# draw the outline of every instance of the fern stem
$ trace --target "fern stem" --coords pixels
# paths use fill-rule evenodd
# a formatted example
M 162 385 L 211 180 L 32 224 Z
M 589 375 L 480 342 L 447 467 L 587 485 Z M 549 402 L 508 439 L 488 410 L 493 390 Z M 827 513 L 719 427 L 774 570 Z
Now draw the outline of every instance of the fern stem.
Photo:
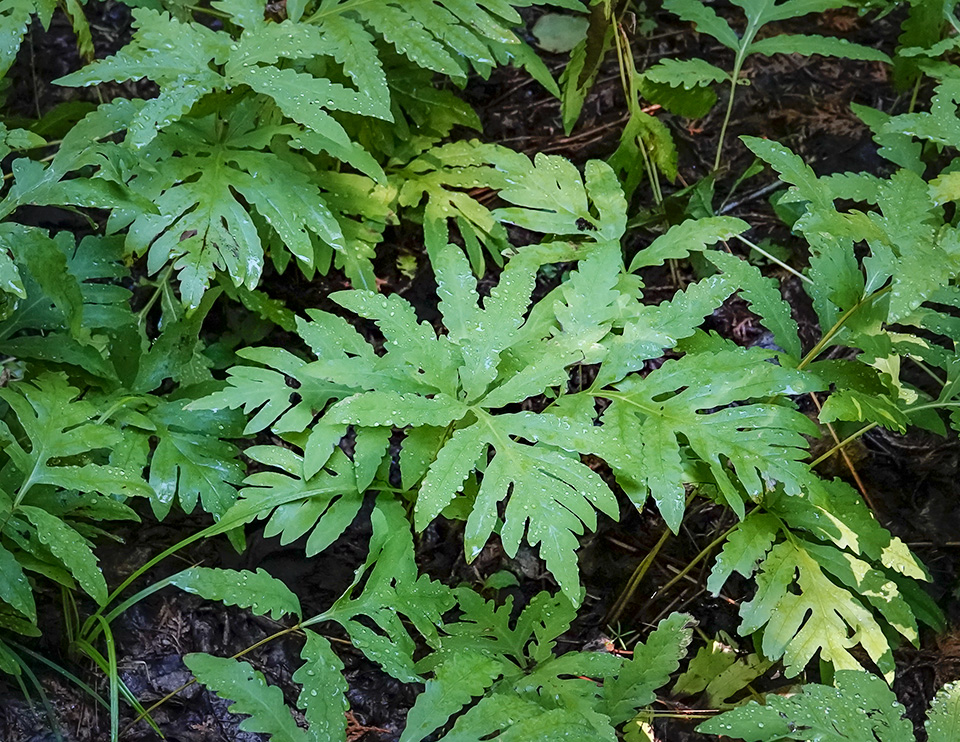
M 839 451 L 862 497 L 872 512 L 877 510 L 851 459 L 844 446 L 840 446 Z M 825 424 L 836 445 L 840 445 L 840 440 L 833 425 L 827 421 Z M 814 392 L 810 392 L 810 396 L 819 413 L 822 413 L 822 407 L 818 397 Z
M 851 443 L 879 425 L 879 423 L 870 423 L 841 441 L 837 442 L 833 447 L 809 464 L 811 469 L 814 468 L 824 461 L 828 459 Z
M 908 113 L 913 113 L 915 108 L 918 96 L 919 91 L 921 87 L 922 75 L 918 75 L 914 85 L 911 97 L 908 108 Z
M 615 43 L 618 60 L 618 66 L 621 83 L 631 117 L 639 115 L 648 115 L 640 108 L 638 92 L 636 88 L 636 67 L 629 44 L 622 27 L 618 21 L 615 34 Z M 640 152 L 643 159 L 654 200 L 657 205 L 661 204 L 663 199 L 662 190 L 660 186 L 658 173 L 652 157 L 648 151 L 646 142 L 642 135 L 638 135 L 637 140 Z
M 879 423 L 874 422 L 867 425 L 840 441 L 830 449 L 809 464 L 811 468 L 814 468 L 854 441 L 873 429 L 879 426 Z M 933 402 L 906 409 L 907 413 L 932 409 L 940 409 L 950 407 L 960 407 L 960 402 Z
M 735 235 L 735 237 L 752 249 L 756 251 L 774 263 L 806 283 L 813 285 L 814 281 L 809 277 L 803 274 L 777 258 L 767 251 L 757 245 L 750 240 L 740 235 Z
M 170 263 L 163 271 L 157 280 L 154 292 L 137 314 L 137 321 L 138 325 L 142 325 L 147 315 L 161 295 L 163 289 L 163 285 L 167 283 L 172 273 L 174 263 Z
M 714 162 L 714 172 L 719 171 L 725 138 L 732 114 L 736 91 L 743 65 L 749 52 L 750 47 L 762 23 L 758 17 L 747 24 L 737 49 L 732 73 L 730 93 L 724 118 L 721 129 Z
M 859 302 L 842 314 L 834 324 L 821 339 L 806 355 L 797 366 L 798 370 L 802 370 L 816 359 L 833 338 L 837 335 L 849 318 L 861 308 L 890 290 L 892 286 L 888 285 L 860 300 Z
M 616 623 L 631 600 L 641 582 L 658 554 L 672 533 L 669 527 L 666 527 L 657 542 L 636 568 L 626 586 L 617 599 L 605 618 L 604 623 L 609 624 Z M 685 509 L 695 496 L 695 490 L 686 497 Z
M 722 157 L 723 147 L 728 126 L 731 118 L 737 85 L 736 81 L 739 75 L 739 54 L 738 56 L 738 63 L 734 65 L 734 70 L 731 77 L 731 84 L 730 93 L 727 106 L 722 124 L 713 167 L 714 172 L 719 170 Z
M 604 623 L 609 625 L 617 622 L 626 606 L 632 598 L 639 584 L 646 574 L 656 556 L 672 533 L 669 528 L 665 528 L 656 544 L 638 565 L 624 589 L 605 618 Z
M 740 525 L 741 521 L 737 521 L 729 528 L 713 540 L 705 547 L 679 572 L 659 589 L 658 588 L 656 595 L 666 591 L 682 579 L 698 564 L 709 555 L 711 551 L 726 540 Z
M 906 356 L 925 373 L 935 381 L 942 387 L 946 385 L 946 381 L 942 379 L 928 366 L 923 362 L 911 356 Z
M 186 8 L 195 13 L 200 13 L 224 20 L 230 20 L 234 17 L 230 14 L 210 8 L 193 5 L 187 5 Z

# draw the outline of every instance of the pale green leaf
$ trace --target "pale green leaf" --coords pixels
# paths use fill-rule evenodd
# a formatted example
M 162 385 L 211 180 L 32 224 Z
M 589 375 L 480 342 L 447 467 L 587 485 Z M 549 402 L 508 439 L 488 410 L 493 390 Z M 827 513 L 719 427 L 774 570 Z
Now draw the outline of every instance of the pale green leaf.
M 21 505 L 18 510 L 35 528 L 37 537 L 70 572 L 82 588 L 101 605 L 106 601 L 107 595 L 106 583 L 98 565 L 98 561 L 86 539 L 61 519 L 39 508 L 27 505 Z
M 780 522 L 773 516 L 760 512 L 753 512 L 738 525 L 725 541 L 708 578 L 707 587 L 713 595 L 717 595 L 729 577 L 736 572 L 747 578 L 751 577 L 772 546 L 780 530 Z
M 292 680 L 302 686 L 297 705 L 303 710 L 309 726 L 309 738 L 315 742 L 332 742 L 345 739 L 347 722 L 346 713 L 348 706 L 346 695 L 348 688 L 343 672 L 344 667 L 327 639 L 311 630 L 305 628 L 306 642 L 300 654 L 305 663 L 292 675 Z
M 949 742 L 960 737 L 960 682 L 953 682 L 945 685 L 938 691 L 931 704 L 925 726 L 929 742 Z
M 666 0 L 664 7 L 682 19 L 695 24 L 698 31 L 710 35 L 726 47 L 736 50 L 740 42 L 739 38 L 726 21 L 719 17 L 713 9 L 705 5 L 698 0 Z
M 881 51 L 840 38 L 815 35 L 799 35 L 781 34 L 753 42 L 747 52 L 767 55 L 784 54 L 818 55 L 868 61 L 891 62 L 890 57 Z
M 698 87 L 723 82 L 729 79 L 728 73 L 702 59 L 680 60 L 666 58 L 643 71 L 643 77 L 650 81 L 675 87 L 681 87 L 688 90 Z
M 221 658 L 201 653 L 192 653 L 184 656 L 184 662 L 200 683 L 232 702 L 228 710 L 236 714 L 246 714 L 250 716 L 239 723 L 239 727 L 242 731 L 266 733 L 273 742 L 307 742 L 310 738 L 306 732 L 298 727 L 290 711 L 284 703 L 283 694 L 279 687 L 267 684 L 263 674 L 256 670 L 248 663 L 228 658 Z
M 863 671 L 842 670 L 836 673 L 834 687 L 809 683 L 801 687 L 801 692 L 790 696 L 767 695 L 763 707 L 754 701 L 710 719 L 699 726 L 697 731 L 757 742 L 777 742 L 784 740 L 831 742 L 908 742 L 913 739 L 911 722 L 903 717 L 905 710 L 883 680 Z
M 171 584 L 186 592 L 211 600 L 219 601 L 226 605 L 249 609 L 256 615 L 270 614 L 274 620 L 278 620 L 288 613 L 299 618 L 301 614 L 299 600 L 284 584 L 260 568 L 253 572 L 245 570 L 214 569 L 201 567 L 192 567 L 176 574 L 171 580 Z

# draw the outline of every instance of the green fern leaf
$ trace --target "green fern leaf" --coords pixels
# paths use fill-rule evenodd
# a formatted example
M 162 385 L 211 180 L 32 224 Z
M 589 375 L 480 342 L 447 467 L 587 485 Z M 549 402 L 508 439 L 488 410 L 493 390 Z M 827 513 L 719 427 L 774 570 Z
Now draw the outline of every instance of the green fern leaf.
M 607 352 L 597 376 L 597 385 L 607 385 L 619 381 L 630 372 L 641 369 L 645 361 L 662 356 L 663 350 L 675 347 L 680 340 L 693 335 L 702 322 L 733 293 L 735 286 L 721 277 L 712 277 L 689 286 L 685 291 L 679 292 L 670 300 L 655 306 L 638 304 L 634 308 L 635 316 L 625 320 L 622 333 L 611 335 L 605 342 Z
M 241 492 L 240 506 L 246 505 L 255 507 L 257 502 L 263 505 L 257 517 L 269 517 L 264 530 L 265 537 L 280 536 L 280 543 L 286 545 L 309 533 L 305 549 L 308 557 L 328 548 L 353 521 L 362 506 L 362 491 L 357 488 L 355 474 L 340 473 L 345 463 L 343 454 L 335 455 L 327 462 L 339 475 L 337 484 L 330 483 L 328 472 L 315 473 L 307 479 L 303 458 L 292 451 L 278 447 L 261 446 L 248 448 L 245 453 L 256 461 L 279 471 L 260 471 L 245 479 L 246 486 Z
M 227 709 L 233 713 L 250 715 L 238 725 L 242 731 L 266 733 L 273 742 L 307 742 L 311 739 L 306 732 L 298 727 L 290 711 L 284 703 L 282 691 L 278 687 L 268 685 L 263 675 L 248 663 L 228 658 L 220 658 L 201 653 L 192 653 L 184 656 L 184 662 L 199 682 L 233 702 Z
M 832 199 L 854 194 L 832 191 L 831 186 L 844 185 L 842 180 L 817 178 L 802 161 L 779 144 L 745 137 L 746 145 L 781 173 L 782 179 L 795 185 L 787 194 L 792 201 L 808 200 L 807 212 L 795 225 L 809 240 L 816 253 L 811 272 L 816 268 L 814 287 L 815 305 L 824 325 L 832 324 L 838 310 L 848 310 L 889 281 L 891 285 L 888 315 L 883 319 L 894 322 L 905 317 L 944 286 L 960 272 L 960 254 L 953 228 L 940 229 L 943 214 L 932 199 L 927 186 L 919 176 L 909 170 L 900 170 L 888 179 L 874 182 L 868 194 L 880 210 L 864 214 L 860 212 L 841 213 L 836 210 Z M 852 251 L 853 242 L 866 238 L 872 254 L 862 262 L 866 280 L 861 278 Z
M 616 499 L 597 474 L 576 459 L 562 453 L 543 448 L 522 446 L 518 444 L 501 444 L 495 444 L 496 455 L 485 471 L 476 504 L 467 522 L 465 547 L 470 557 L 477 555 L 494 529 L 498 504 L 510 494 L 501 535 L 504 548 L 508 555 L 515 556 L 525 532 L 527 542 L 534 546 L 539 544 L 541 556 L 567 596 L 573 601 L 579 601 L 580 589 L 575 551 L 578 546 L 576 535 L 582 534 L 584 525 L 592 530 L 596 528 L 595 507 L 613 518 L 618 514 Z M 503 440 L 508 430 L 496 429 L 494 419 L 482 421 L 495 430 L 496 439 Z
M 727 503 L 742 515 L 744 506 L 740 493 L 721 464 L 721 456 L 731 463 L 747 496 L 758 499 L 767 487 L 764 482 L 781 481 L 791 492 L 799 493 L 807 472 L 805 442 L 799 431 L 816 434 L 815 426 L 790 407 L 767 404 L 755 404 L 704 412 L 739 401 L 779 394 L 796 394 L 815 390 L 819 385 L 807 376 L 763 362 L 770 355 L 759 349 L 690 354 L 679 360 L 669 361 L 645 378 L 630 377 L 614 386 L 616 390 L 602 393 L 611 403 L 602 420 L 618 432 L 611 447 L 619 447 L 623 461 L 634 461 L 632 470 L 641 472 L 641 481 L 653 496 L 669 527 L 678 529 L 684 508 L 683 471 L 679 435 L 684 435 L 692 453 L 708 465 Z M 730 378 L 731 384 L 719 383 L 719 378 Z M 733 367 L 741 369 L 728 377 Z M 637 452 L 635 441 L 643 443 Z
M 144 433 L 158 438 L 150 460 L 148 481 L 155 494 L 151 501 L 158 516 L 163 517 L 177 497 L 184 512 L 192 512 L 199 499 L 205 512 L 220 516 L 236 501 L 238 488 L 243 477 L 243 467 L 238 459 L 238 448 L 224 439 L 241 436 L 241 428 L 235 416 L 184 410 L 187 400 L 163 401 L 145 414 L 154 427 Z
M 433 672 L 433 679 L 427 681 L 427 693 L 419 698 L 410 717 L 417 725 L 408 728 L 401 740 L 417 740 L 465 707 L 443 740 L 475 740 L 495 731 L 508 740 L 549 739 L 558 734 L 580 738 L 581 730 L 592 728 L 596 738 L 616 740 L 615 728 L 636 715 L 638 709 L 654 701 L 654 690 L 664 684 L 677 668 L 691 637 L 690 616 L 678 613 L 662 621 L 645 643 L 637 643 L 631 662 L 612 654 L 574 651 L 555 657 L 555 640 L 568 629 L 575 614 L 572 604 L 561 595 L 538 594 L 512 623 L 512 600 L 499 607 L 464 587 L 455 591 L 463 615 L 457 622 L 445 624 L 439 650 L 425 657 L 417 667 Z M 451 678 L 462 677 L 459 688 L 451 686 Z M 472 699 L 482 695 L 478 703 L 470 706 Z M 593 679 L 603 681 L 601 688 Z
M 563 158 L 540 153 L 535 157 L 533 169 L 509 176 L 507 186 L 500 191 L 501 198 L 517 206 L 498 209 L 495 213 L 498 219 L 539 233 L 586 236 L 599 241 L 619 241 L 626 226 L 626 205 L 618 181 L 609 166 L 599 161 L 591 161 L 588 165 L 583 180 L 573 165 Z M 591 201 L 597 210 L 596 216 L 590 207 Z
M 763 276 L 758 269 L 744 260 L 720 251 L 707 251 L 704 256 L 734 282 L 739 288 L 740 295 L 746 300 L 752 311 L 760 317 L 764 324 L 772 333 L 777 344 L 793 357 L 799 359 L 801 355 L 801 348 L 798 325 L 791 315 L 790 305 L 781 296 L 779 282 L 775 279 Z
M 654 691 L 666 684 L 671 676 L 679 667 L 680 660 L 685 656 L 692 637 L 694 622 L 688 614 L 675 613 L 661 621 L 645 642 L 635 644 L 632 658 L 624 663 L 617 676 L 604 683 L 602 695 L 603 699 L 602 711 L 616 725 L 633 718 L 640 709 L 656 700 Z
M 402 682 L 420 682 L 412 658 L 416 645 L 406 626 L 411 625 L 431 647 L 439 644 L 438 626 L 442 624 L 441 617 L 454 603 L 453 593 L 448 588 L 424 575 L 420 577 L 414 558 L 412 534 L 401 504 L 391 499 L 380 498 L 371 516 L 373 531 L 367 560 L 357 571 L 353 584 L 326 614 L 327 618 L 339 622 L 350 636 L 354 644 L 388 673 Z M 364 587 L 358 596 L 353 593 L 362 582 Z
M 778 740 L 820 740 L 826 742 L 904 742 L 913 739 L 911 723 L 903 717 L 904 708 L 882 680 L 865 672 L 843 670 L 836 673 L 834 687 L 812 684 L 803 685 L 800 693 L 787 697 L 768 694 L 764 706 L 752 701 L 746 705 L 726 712 L 701 724 L 697 730 L 703 733 L 735 737 L 754 742 L 774 742 Z
M 100 413 L 91 403 L 78 399 L 81 390 L 69 386 L 64 377 L 52 374 L 43 374 L 33 383 L 21 383 L 0 389 L 0 396 L 14 411 L 31 444 L 30 451 L 25 450 L 17 440 L 8 441 L 5 452 L 25 478 L 18 500 L 24 501 L 32 485 L 44 484 L 106 495 L 149 496 L 151 490 L 139 476 L 96 463 L 77 464 L 77 457 L 112 447 L 121 437 L 116 430 L 93 421 Z
M 748 579 L 752 576 L 760 563 L 766 556 L 777 537 L 780 528 L 779 521 L 772 515 L 755 511 L 742 520 L 725 542 L 708 578 L 707 587 L 713 595 L 718 595 L 720 590 L 730 576 L 735 572 Z
M 23 570 L 15 555 L 0 545 L 0 599 L 27 618 L 30 622 L 35 623 L 37 618 L 35 602 L 32 589 Z
M 265 615 L 269 613 L 275 621 L 288 613 L 300 618 L 301 614 L 299 600 L 284 584 L 260 569 L 255 572 L 193 567 L 175 574 L 170 582 L 181 590 L 211 600 L 219 601 L 227 605 L 249 609 L 256 615 Z
M 48 29 L 54 12 L 56 8 L 56 3 L 49 0 L 5 0 L 0 7 L 0 76 L 5 77 L 14 62 L 32 16 L 37 15 L 44 29 Z
M 107 586 L 89 542 L 62 520 L 40 508 L 22 504 L 17 511 L 34 527 L 36 536 L 39 540 L 63 566 L 67 568 L 83 589 L 101 605 L 107 600 Z
M 744 636 L 765 626 L 762 646 L 764 655 L 772 659 L 783 659 L 788 676 L 794 676 L 802 670 L 818 651 L 822 660 L 830 662 L 839 669 L 859 668 L 859 663 L 850 653 L 850 648 L 859 643 L 875 663 L 891 678 L 894 668 L 892 653 L 881 628 L 868 610 L 850 593 L 831 582 L 808 550 L 792 542 L 782 542 L 771 549 L 758 574 L 756 597 L 741 606 L 742 623 L 739 629 Z M 788 592 L 795 580 L 798 593 Z
M 810 35 L 781 34 L 753 42 L 748 49 L 748 53 L 757 53 L 769 56 L 775 54 L 800 54 L 805 56 L 818 55 L 850 59 L 891 63 L 890 57 L 881 51 L 839 38 Z
M 347 684 L 342 674 L 344 667 L 325 637 L 305 628 L 306 642 L 301 653 L 304 663 L 292 676 L 293 681 L 301 684 L 302 688 L 297 704 L 302 709 L 309 725 L 309 738 L 316 742 L 346 739 Z
M 688 90 L 698 87 L 726 81 L 730 77 L 727 73 L 702 59 L 684 60 L 668 59 L 661 61 L 645 70 L 643 74 L 644 78 L 653 82 L 674 87 L 681 87 Z
M 885 396 L 877 396 L 846 389 L 833 392 L 823 405 L 818 419 L 824 424 L 842 420 L 877 423 L 890 430 L 905 433 L 910 421 L 908 417 L 893 400 Z
M 343 400 L 332 407 L 325 416 L 328 421 L 334 423 L 374 426 L 400 427 L 425 425 L 434 426 L 444 426 L 462 419 L 470 408 L 456 400 L 441 393 L 429 398 L 413 394 L 402 394 L 386 391 L 370 391 Z
M 210 115 L 188 127 L 172 124 L 151 147 L 156 157 L 166 160 L 160 176 L 136 178 L 138 192 L 156 202 L 162 214 L 140 214 L 130 222 L 126 246 L 129 251 L 137 253 L 148 251 L 148 267 L 154 271 L 173 259 L 181 280 L 181 292 L 186 306 L 195 308 L 217 269 L 226 271 L 236 285 L 254 289 L 262 270 L 264 248 L 258 228 L 235 194 L 241 194 L 308 271 L 319 261 L 316 240 L 340 252 L 348 249 L 340 224 L 324 202 L 320 189 L 311 179 L 274 154 L 254 151 L 248 144 L 254 123 L 242 106 L 225 115 L 236 120 L 224 142 L 217 132 L 218 116 Z M 116 219 L 112 228 L 126 227 L 126 220 Z M 175 149 L 180 155 L 171 157 Z
M 444 724 L 453 715 L 457 713 L 474 699 L 482 695 L 503 671 L 502 663 L 496 659 L 480 653 L 461 652 L 449 655 L 435 671 L 433 677 L 426 682 L 425 689 L 409 712 L 400 742 L 421 742 L 424 738 Z
M 614 742 L 615 737 L 609 727 L 601 737 L 597 728 L 576 711 L 567 709 L 554 709 L 546 711 L 534 701 L 522 697 L 500 694 L 482 699 L 472 712 L 459 717 L 451 731 L 441 738 L 441 742 L 475 742 L 493 734 L 505 742 L 535 741 L 544 742 L 562 736 L 572 742 L 595 742 L 599 739 L 605 742 Z
M 954 682 L 945 685 L 939 690 L 931 703 L 925 727 L 927 732 L 929 742 L 947 742 L 960 736 L 960 683 Z
M 629 266 L 629 271 L 634 272 L 643 267 L 659 265 L 671 259 L 684 259 L 691 253 L 703 251 L 710 245 L 727 240 L 749 229 L 749 225 L 741 220 L 733 217 L 708 217 L 703 219 L 685 221 L 670 228 L 665 234 L 658 237 L 646 248 L 635 255 Z
M 698 31 L 709 35 L 728 48 L 737 50 L 740 41 L 737 35 L 726 21 L 718 16 L 713 9 L 696 0 L 666 0 L 663 7 L 682 19 L 695 24 Z

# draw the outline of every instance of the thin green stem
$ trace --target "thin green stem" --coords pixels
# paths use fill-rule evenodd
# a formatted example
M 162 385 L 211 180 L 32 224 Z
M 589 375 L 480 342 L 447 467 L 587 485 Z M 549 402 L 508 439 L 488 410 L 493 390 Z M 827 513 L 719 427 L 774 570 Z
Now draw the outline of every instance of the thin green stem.
M 731 79 L 731 85 L 729 97 L 723 121 L 721 127 L 715 158 L 713 169 L 715 172 L 719 170 L 722 157 L 723 147 L 727 130 L 732 114 L 738 77 L 740 73 L 740 62 L 738 53 L 738 59 L 735 64 Z
M 234 17 L 232 15 L 212 8 L 195 5 L 186 5 L 185 7 L 192 12 L 204 14 L 213 17 L 224 20 L 230 20 Z
M 946 385 L 946 381 L 940 378 L 934 371 L 921 361 L 911 356 L 906 356 L 925 373 L 942 387 Z
M 814 468 L 824 461 L 828 459 L 851 443 L 880 424 L 875 422 L 867 425 L 837 443 L 830 449 L 816 459 L 810 465 L 810 469 Z
M 660 588 L 657 592 L 662 593 L 666 591 L 682 579 L 716 547 L 724 542 L 740 525 L 742 521 L 737 521 L 723 533 L 714 539 L 695 556 L 683 569 Z
M 836 444 L 831 448 L 812 462 L 809 467 L 814 468 L 824 461 L 843 449 L 849 444 L 880 425 L 879 423 L 875 422 L 866 425 Z M 915 406 L 905 409 L 904 412 L 908 415 L 913 412 L 922 411 L 930 409 L 938 409 L 952 407 L 960 407 L 960 401 L 955 402 L 933 402 Z
M 155 291 L 137 314 L 138 325 L 143 323 L 146 316 L 160 297 L 162 293 L 164 285 L 168 280 L 173 270 L 173 263 L 170 263 L 163 271 L 156 281 Z
M 736 238 L 771 261 L 789 272 L 801 280 L 811 285 L 815 284 L 813 280 L 777 258 L 767 251 L 741 235 L 736 235 Z
M 673 532 L 669 528 L 665 528 L 654 546 L 635 569 L 627 584 L 612 607 L 605 620 L 605 624 L 612 624 L 617 622 L 626 606 L 631 599 L 640 583 L 645 576 L 656 557 Z
M 918 75 L 913 88 L 911 97 L 908 108 L 908 113 L 913 113 L 915 108 L 923 76 L 924 75 Z
M 615 44 L 618 60 L 618 67 L 621 83 L 631 116 L 645 115 L 640 109 L 638 95 L 635 82 L 636 78 L 636 68 L 628 41 L 622 28 L 618 23 L 615 35 Z M 637 140 L 648 178 L 655 203 L 659 205 L 663 200 L 662 190 L 659 181 L 658 171 L 642 135 L 638 135 Z
M 99 416 L 96 421 L 96 424 L 102 424 L 112 416 L 116 412 L 131 402 L 141 400 L 143 398 L 139 395 L 129 395 L 122 398 L 116 402 Z
M 862 299 L 855 305 L 842 314 L 830 329 L 823 335 L 821 339 L 807 354 L 798 365 L 798 370 L 802 370 L 817 358 L 822 351 L 829 343 L 840 331 L 851 316 L 864 306 L 890 290 L 891 286 L 888 285 Z
M 626 607 L 632 599 L 639 585 L 649 570 L 657 556 L 673 532 L 667 526 L 655 545 L 647 554 L 635 570 L 627 584 L 605 618 L 605 624 L 613 624 L 617 622 Z M 689 506 L 695 496 L 695 491 L 691 491 L 685 500 L 685 509 Z
M 110 736 L 111 742 L 119 742 L 119 680 L 117 663 L 116 646 L 110 627 L 102 617 L 97 618 L 103 630 L 107 651 L 110 715 Z

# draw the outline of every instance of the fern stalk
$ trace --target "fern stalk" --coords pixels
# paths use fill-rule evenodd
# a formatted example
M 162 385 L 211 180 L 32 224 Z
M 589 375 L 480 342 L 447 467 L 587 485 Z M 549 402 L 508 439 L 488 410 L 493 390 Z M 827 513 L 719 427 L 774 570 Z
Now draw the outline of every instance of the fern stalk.
M 840 331 L 848 320 L 859 310 L 880 296 L 891 290 L 892 285 L 888 284 L 858 302 L 839 317 L 834 324 L 822 337 L 818 342 L 804 357 L 797 366 L 798 370 L 802 370 L 817 358 L 823 350 Z
M 636 88 L 636 67 L 628 41 L 621 25 L 618 21 L 614 36 L 618 60 L 618 69 L 624 94 L 628 104 L 628 108 L 631 116 L 642 113 L 639 104 L 638 92 Z M 660 186 L 658 172 L 648 151 L 647 144 L 642 135 L 637 137 L 638 148 L 643 158 L 655 204 L 660 205 L 663 200 L 662 190 Z
M 736 53 L 735 59 L 730 81 L 730 92 L 725 113 L 720 132 L 713 168 L 715 172 L 719 170 L 723 152 L 723 148 L 726 134 L 732 115 L 736 92 L 742 67 L 748 54 L 749 48 L 763 23 L 763 21 L 748 21 Z

